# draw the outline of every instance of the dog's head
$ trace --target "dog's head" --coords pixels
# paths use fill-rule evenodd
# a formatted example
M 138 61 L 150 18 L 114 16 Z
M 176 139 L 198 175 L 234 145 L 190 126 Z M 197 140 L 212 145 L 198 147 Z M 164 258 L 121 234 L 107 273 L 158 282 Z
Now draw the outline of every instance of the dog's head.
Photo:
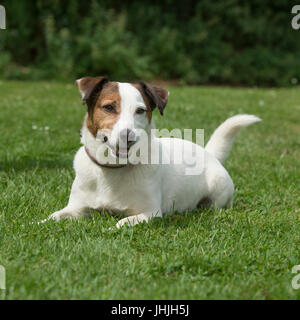
M 142 82 L 135 84 L 115 82 L 110 81 L 105 77 L 85 77 L 75 81 L 81 94 L 83 101 L 87 106 L 87 128 L 95 138 L 101 134 L 103 142 L 108 144 L 115 152 L 117 156 L 121 153 L 128 153 L 130 148 L 135 142 L 135 135 L 137 130 L 141 129 L 147 132 L 151 130 L 152 112 L 157 108 L 162 115 L 168 100 L 169 92 L 162 88 Z M 121 149 L 125 142 L 126 148 Z

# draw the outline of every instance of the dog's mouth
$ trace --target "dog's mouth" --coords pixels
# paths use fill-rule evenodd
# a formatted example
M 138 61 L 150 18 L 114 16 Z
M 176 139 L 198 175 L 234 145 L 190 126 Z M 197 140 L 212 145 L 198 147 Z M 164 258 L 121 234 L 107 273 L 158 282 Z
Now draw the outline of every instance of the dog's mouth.
M 117 158 L 128 158 L 131 148 L 136 142 L 137 141 L 131 141 L 133 142 L 128 142 L 127 145 L 123 146 L 122 145 L 120 146 L 119 144 L 115 146 L 115 147 L 111 145 L 107 142 L 106 143 L 109 147 L 113 155 Z

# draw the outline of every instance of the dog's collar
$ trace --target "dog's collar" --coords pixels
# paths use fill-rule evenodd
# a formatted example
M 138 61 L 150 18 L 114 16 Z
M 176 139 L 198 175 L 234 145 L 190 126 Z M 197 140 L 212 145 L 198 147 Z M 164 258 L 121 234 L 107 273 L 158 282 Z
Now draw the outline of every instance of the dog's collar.
M 97 160 L 90 152 L 87 148 L 86 146 L 85 149 L 85 150 L 90 159 L 97 165 L 101 167 L 110 168 L 112 169 L 121 168 L 125 166 L 126 166 L 126 164 L 122 165 L 114 165 L 106 164 L 102 164 L 98 161 Z

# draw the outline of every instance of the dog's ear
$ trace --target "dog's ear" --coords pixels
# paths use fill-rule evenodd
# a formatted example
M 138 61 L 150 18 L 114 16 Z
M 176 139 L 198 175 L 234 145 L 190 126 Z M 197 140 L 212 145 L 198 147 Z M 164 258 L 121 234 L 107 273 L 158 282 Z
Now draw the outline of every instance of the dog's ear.
M 164 109 L 165 108 L 168 101 L 169 92 L 166 89 L 153 85 L 143 82 L 139 82 L 139 84 L 146 97 L 148 98 L 150 105 L 151 110 L 154 110 L 156 106 L 159 110 L 161 115 L 163 115 Z
M 80 93 L 81 93 L 82 98 L 83 102 L 87 104 L 89 106 L 94 102 L 95 96 L 96 98 L 101 91 L 104 85 L 109 81 L 107 77 L 84 77 L 75 81 Z

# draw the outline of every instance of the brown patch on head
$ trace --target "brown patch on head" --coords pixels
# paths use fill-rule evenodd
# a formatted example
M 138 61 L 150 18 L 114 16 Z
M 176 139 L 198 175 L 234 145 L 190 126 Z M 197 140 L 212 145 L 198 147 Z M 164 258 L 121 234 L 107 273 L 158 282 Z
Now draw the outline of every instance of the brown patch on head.
M 118 83 L 116 82 L 110 82 L 105 78 L 101 77 L 95 78 L 88 77 L 77 80 L 77 84 L 80 91 L 83 97 L 83 101 L 87 103 L 88 112 L 88 116 L 86 121 L 87 127 L 95 138 L 99 129 L 107 130 L 111 130 L 119 118 L 121 110 L 121 96 L 120 98 Z M 104 107 L 111 106 L 109 110 Z
M 119 87 L 117 82 L 111 82 L 105 77 L 85 77 L 76 81 L 76 83 L 84 101 L 87 105 L 88 116 L 86 121 L 87 127 L 95 138 L 99 129 L 107 130 L 111 130 L 120 117 L 121 109 L 121 99 L 119 91 Z M 150 123 L 152 118 L 152 112 L 157 106 L 162 116 L 165 107 L 168 101 L 169 92 L 166 89 L 142 82 L 137 83 L 139 84 L 132 84 L 141 94 L 147 108 L 146 115 Z
M 118 82 L 108 82 L 103 88 L 96 101 L 91 113 L 87 119 L 87 126 L 91 133 L 96 137 L 98 129 L 111 130 L 120 117 L 121 109 L 121 98 L 119 93 Z M 112 106 L 114 111 L 112 112 L 106 110 L 103 106 Z
M 139 84 L 133 84 L 141 93 L 147 107 L 148 113 L 147 111 L 147 116 L 150 122 L 152 116 L 152 112 L 157 106 L 162 116 L 165 107 L 168 101 L 169 92 L 165 89 L 157 86 L 142 82 L 137 83 Z M 148 114 L 149 111 L 149 116 Z

